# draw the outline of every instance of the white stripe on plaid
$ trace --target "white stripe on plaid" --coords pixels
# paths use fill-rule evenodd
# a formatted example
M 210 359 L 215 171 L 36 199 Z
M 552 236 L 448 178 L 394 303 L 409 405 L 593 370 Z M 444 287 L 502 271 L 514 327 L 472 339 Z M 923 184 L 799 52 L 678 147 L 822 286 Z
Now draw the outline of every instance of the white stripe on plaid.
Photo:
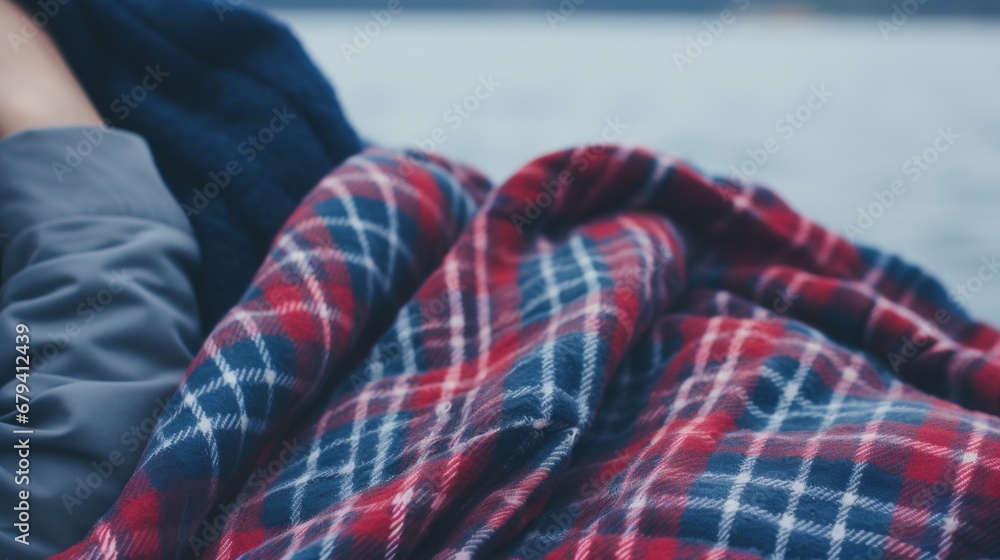
M 362 250 L 362 258 L 365 265 L 364 269 L 368 272 L 366 279 L 368 290 L 366 294 L 369 298 L 374 296 L 375 275 L 379 267 L 372 257 L 372 250 L 368 238 L 365 232 L 364 221 L 360 217 L 352 195 L 340 178 L 331 177 L 326 180 L 346 212 L 349 225 L 353 228 Z M 389 280 L 383 275 L 378 276 L 384 292 L 389 290 Z
M 821 341 L 815 341 L 809 344 L 792 379 L 785 385 L 775 411 L 763 431 L 757 432 L 743 460 L 736 478 L 725 503 L 716 544 L 708 557 L 713 560 L 719 559 L 727 550 L 733 524 L 740 507 L 740 502 L 744 489 L 753 477 L 753 470 L 765 445 L 772 435 L 779 430 L 784 423 L 795 398 L 798 394 L 818 355 L 822 349 Z M 791 519 L 782 518 L 778 527 L 792 527 Z
M 593 259 L 580 236 L 574 236 L 569 242 L 574 261 L 580 265 L 581 275 L 587 284 L 586 303 L 581 313 L 586 320 L 581 377 L 579 393 L 577 397 L 577 422 L 590 417 L 589 400 L 593 392 L 599 370 L 597 366 L 596 355 L 601 341 L 597 333 L 602 311 L 602 292 L 599 280 L 600 275 L 595 268 Z M 570 428 L 557 448 L 529 475 L 522 478 L 505 499 L 505 507 L 494 515 L 491 521 L 503 522 L 509 519 L 524 505 L 527 495 L 547 478 L 553 468 L 566 459 L 582 433 L 578 427 Z M 471 556 L 479 552 L 482 546 L 499 528 L 490 522 L 469 537 L 458 554 Z M 546 343 L 543 348 L 550 348 L 556 339 L 560 325 L 564 323 L 562 307 L 557 311 L 553 311 L 549 319 L 554 327 L 546 330 Z M 540 424 L 537 420 L 533 427 L 539 429 L 547 428 L 551 421 L 551 408 L 543 412 L 544 419 Z M 540 249 L 544 256 L 551 249 L 541 244 Z
M 954 534 L 959 522 L 960 514 L 960 506 L 964 495 L 972 478 L 972 471 L 976 468 L 979 449 L 984 439 L 984 432 L 974 425 L 972 436 L 964 453 L 961 458 L 955 482 L 955 487 L 945 523 L 937 558 L 942 559 L 947 558 L 952 546 Z
M 460 386 L 461 369 L 465 359 L 463 334 L 464 326 L 464 315 L 461 298 L 461 273 L 454 259 L 446 259 L 443 264 L 445 287 L 449 307 L 448 322 L 451 332 L 449 337 L 451 353 L 450 365 L 441 388 L 441 396 L 437 402 L 445 402 L 451 399 L 456 388 Z M 417 456 L 409 472 L 404 478 L 399 491 L 393 499 L 398 500 L 407 495 L 412 496 L 420 482 L 415 478 L 420 469 L 428 460 L 432 443 L 439 440 L 442 428 L 446 424 L 450 409 L 438 406 L 435 410 L 435 420 L 430 432 L 425 438 L 420 438 L 417 447 Z M 362 391 L 362 395 L 368 395 L 370 392 L 366 386 Z M 398 548 L 398 542 L 392 548 Z
M 473 234 L 475 293 L 477 307 L 478 329 L 477 337 L 479 341 L 477 369 L 470 392 L 465 396 L 460 414 L 460 429 L 452 437 L 449 447 L 454 448 L 466 437 L 466 433 L 471 424 L 468 420 L 479 392 L 483 386 L 483 382 L 490 373 L 490 350 L 492 343 L 492 334 L 489 293 L 486 262 L 486 253 L 489 247 L 487 219 L 475 219 L 471 226 Z M 448 461 L 438 494 L 432 502 L 432 509 L 436 510 L 441 507 L 450 489 L 461 462 L 458 454 L 454 454 Z
M 591 411 L 589 405 L 589 401 L 594 390 L 598 371 L 597 354 L 601 343 L 599 326 L 602 319 L 602 291 L 599 279 L 601 275 L 597 272 L 592 258 L 585 246 L 581 237 L 574 237 L 570 243 L 574 256 L 581 264 L 581 268 L 588 287 L 586 299 L 585 313 L 587 318 L 584 328 L 585 336 L 583 352 L 583 369 L 580 390 L 577 399 L 578 426 L 589 422 Z
M 709 319 L 705 334 L 698 342 L 693 374 L 682 382 L 663 425 L 631 464 L 625 476 L 626 480 L 639 475 L 635 472 L 647 460 L 647 454 L 658 448 L 659 442 L 669 434 L 673 434 L 676 430 L 670 430 L 670 426 L 682 409 L 688 404 L 692 387 L 706 376 L 708 361 L 712 346 L 717 340 L 722 317 L 714 317 Z M 623 542 L 616 555 L 616 560 L 627 560 L 632 558 L 639 524 L 646 507 L 649 490 L 653 481 L 657 479 L 687 439 L 688 434 L 684 434 L 674 440 L 664 457 L 658 461 L 652 473 L 642 477 L 643 483 L 628 506 L 624 532 L 620 533 Z M 751 332 L 751 322 L 742 323 L 730 341 L 725 362 L 709 376 L 712 387 L 695 416 L 689 423 L 697 427 L 712 410 L 735 372 L 735 362 L 744 342 Z M 718 304 L 724 304 L 728 296 L 726 292 L 720 292 L 716 299 Z
M 555 390 L 555 376 L 554 353 L 559 328 L 562 323 L 558 320 L 552 320 L 548 323 L 545 335 L 545 342 L 541 349 L 542 359 L 542 383 L 540 395 L 541 403 L 541 414 L 547 424 L 551 420 L 553 395 Z M 539 261 L 539 267 L 544 284 L 544 298 L 550 305 L 550 314 L 554 319 L 561 316 L 563 309 L 560 297 L 561 292 L 552 269 L 554 247 L 543 238 L 538 241 Z M 525 309 L 524 315 L 528 315 L 534 310 L 530 303 Z
M 805 491 L 814 460 L 819 450 L 821 436 L 826 434 L 838 416 L 839 410 L 851 387 L 858 377 L 858 371 L 864 359 L 859 355 L 854 355 L 842 374 L 834 390 L 832 399 L 827 407 L 827 411 L 822 422 L 813 435 L 807 442 L 801 465 L 795 480 L 791 487 L 792 492 L 789 498 L 787 506 L 779 524 L 779 530 L 776 540 L 775 550 L 773 557 L 777 559 L 784 558 L 789 538 L 796 523 L 795 513 L 801 498 Z
M 835 560 L 841 556 L 842 544 L 846 535 L 846 521 L 849 511 L 857 502 L 857 493 L 860 483 L 862 474 L 867 464 L 882 422 L 893 406 L 903 389 L 903 384 L 893 379 L 887 394 L 877 407 L 870 421 L 866 426 L 862 440 L 854 456 L 854 464 L 849 480 L 847 490 L 843 493 L 839 510 L 830 537 L 831 542 L 827 557 L 831 560 Z M 881 535 L 883 542 L 887 536 Z

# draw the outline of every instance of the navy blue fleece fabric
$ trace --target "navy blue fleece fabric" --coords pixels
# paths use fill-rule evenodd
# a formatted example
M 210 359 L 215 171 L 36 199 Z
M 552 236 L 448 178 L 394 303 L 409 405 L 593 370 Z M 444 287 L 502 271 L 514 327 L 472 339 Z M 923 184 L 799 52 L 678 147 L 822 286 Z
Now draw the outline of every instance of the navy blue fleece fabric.
M 94 103 L 110 125 L 139 133 L 147 140 L 166 183 L 191 220 L 202 254 L 202 272 L 196 283 L 202 322 L 206 335 L 222 314 L 238 301 L 267 252 L 272 238 L 303 196 L 330 170 L 360 150 L 360 141 L 343 114 L 333 90 L 286 27 L 263 12 L 234 0 L 19 0 L 29 12 L 53 36 Z M 67 169 L 76 159 L 67 151 Z

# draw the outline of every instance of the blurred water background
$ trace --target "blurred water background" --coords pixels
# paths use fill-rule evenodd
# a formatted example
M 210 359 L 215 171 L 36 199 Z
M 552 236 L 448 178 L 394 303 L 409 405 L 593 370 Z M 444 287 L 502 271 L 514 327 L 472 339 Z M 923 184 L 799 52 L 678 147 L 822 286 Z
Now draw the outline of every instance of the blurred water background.
M 388 0 L 364 10 L 294 9 L 280 5 L 274 13 L 293 27 L 321 69 L 331 78 L 354 126 L 370 141 L 391 146 L 423 145 L 476 165 L 498 182 L 541 153 L 589 142 L 613 128 L 617 141 L 672 152 L 713 174 L 737 174 L 772 187 L 797 209 L 843 235 L 854 225 L 857 241 L 893 252 L 931 272 L 949 287 L 967 284 L 1000 249 L 1000 21 L 991 16 L 1000 3 L 911 1 L 917 9 L 903 21 L 888 2 L 855 2 L 861 14 L 817 14 L 812 6 L 732 1 L 705 3 L 705 12 L 607 11 L 595 0 L 531 10 L 438 11 L 417 9 L 417 0 Z M 965 305 L 975 316 L 1000 324 L 1000 276 L 984 281 Z

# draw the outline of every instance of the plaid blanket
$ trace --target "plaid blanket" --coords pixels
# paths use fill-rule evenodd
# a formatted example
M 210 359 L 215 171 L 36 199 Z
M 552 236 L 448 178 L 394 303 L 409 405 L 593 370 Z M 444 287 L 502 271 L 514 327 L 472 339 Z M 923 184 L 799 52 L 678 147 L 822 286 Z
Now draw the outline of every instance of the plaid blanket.
M 81 543 L 59 558 L 674 558 L 968 558 L 1000 555 L 1000 333 L 968 318 L 933 279 L 895 258 L 855 246 L 796 214 L 768 190 L 705 177 L 681 161 L 639 149 L 589 147 L 543 156 L 493 191 L 481 174 L 437 158 L 372 149 L 353 157 L 321 182 L 286 223 L 248 293 L 213 332 L 156 427 L 139 468 L 116 504 Z

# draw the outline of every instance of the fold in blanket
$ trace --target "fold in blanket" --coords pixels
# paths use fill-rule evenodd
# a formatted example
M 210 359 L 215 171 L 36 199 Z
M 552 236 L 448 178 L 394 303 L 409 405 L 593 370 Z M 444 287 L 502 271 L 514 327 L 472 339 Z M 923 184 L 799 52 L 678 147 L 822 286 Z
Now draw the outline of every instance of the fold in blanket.
M 164 415 L 136 474 L 114 507 L 84 541 L 60 558 L 468 558 L 481 556 L 607 558 L 711 557 L 716 558 L 966 558 L 1000 555 L 1000 333 L 965 317 L 931 278 L 894 258 L 856 247 L 796 214 L 767 190 L 707 179 L 681 162 L 634 148 L 580 149 L 541 157 L 493 192 L 479 174 L 462 166 L 377 150 L 365 151 L 325 178 L 287 222 L 245 298 L 213 331 Z
M 26 11 L 55 39 L 107 125 L 136 132 L 149 143 L 162 176 L 193 225 L 202 257 L 202 275 L 195 280 L 203 328 L 206 334 L 243 295 L 277 231 L 306 194 L 329 170 L 360 150 L 360 141 L 344 116 L 331 86 L 316 68 L 288 29 L 265 13 L 238 0 L 47 0 L 19 0 Z M 100 133 L 78 138 L 84 144 L 67 146 L 66 173 L 80 162 L 72 158 L 103 148 Z M 31 37 L 8 37 L 14 47 Z

